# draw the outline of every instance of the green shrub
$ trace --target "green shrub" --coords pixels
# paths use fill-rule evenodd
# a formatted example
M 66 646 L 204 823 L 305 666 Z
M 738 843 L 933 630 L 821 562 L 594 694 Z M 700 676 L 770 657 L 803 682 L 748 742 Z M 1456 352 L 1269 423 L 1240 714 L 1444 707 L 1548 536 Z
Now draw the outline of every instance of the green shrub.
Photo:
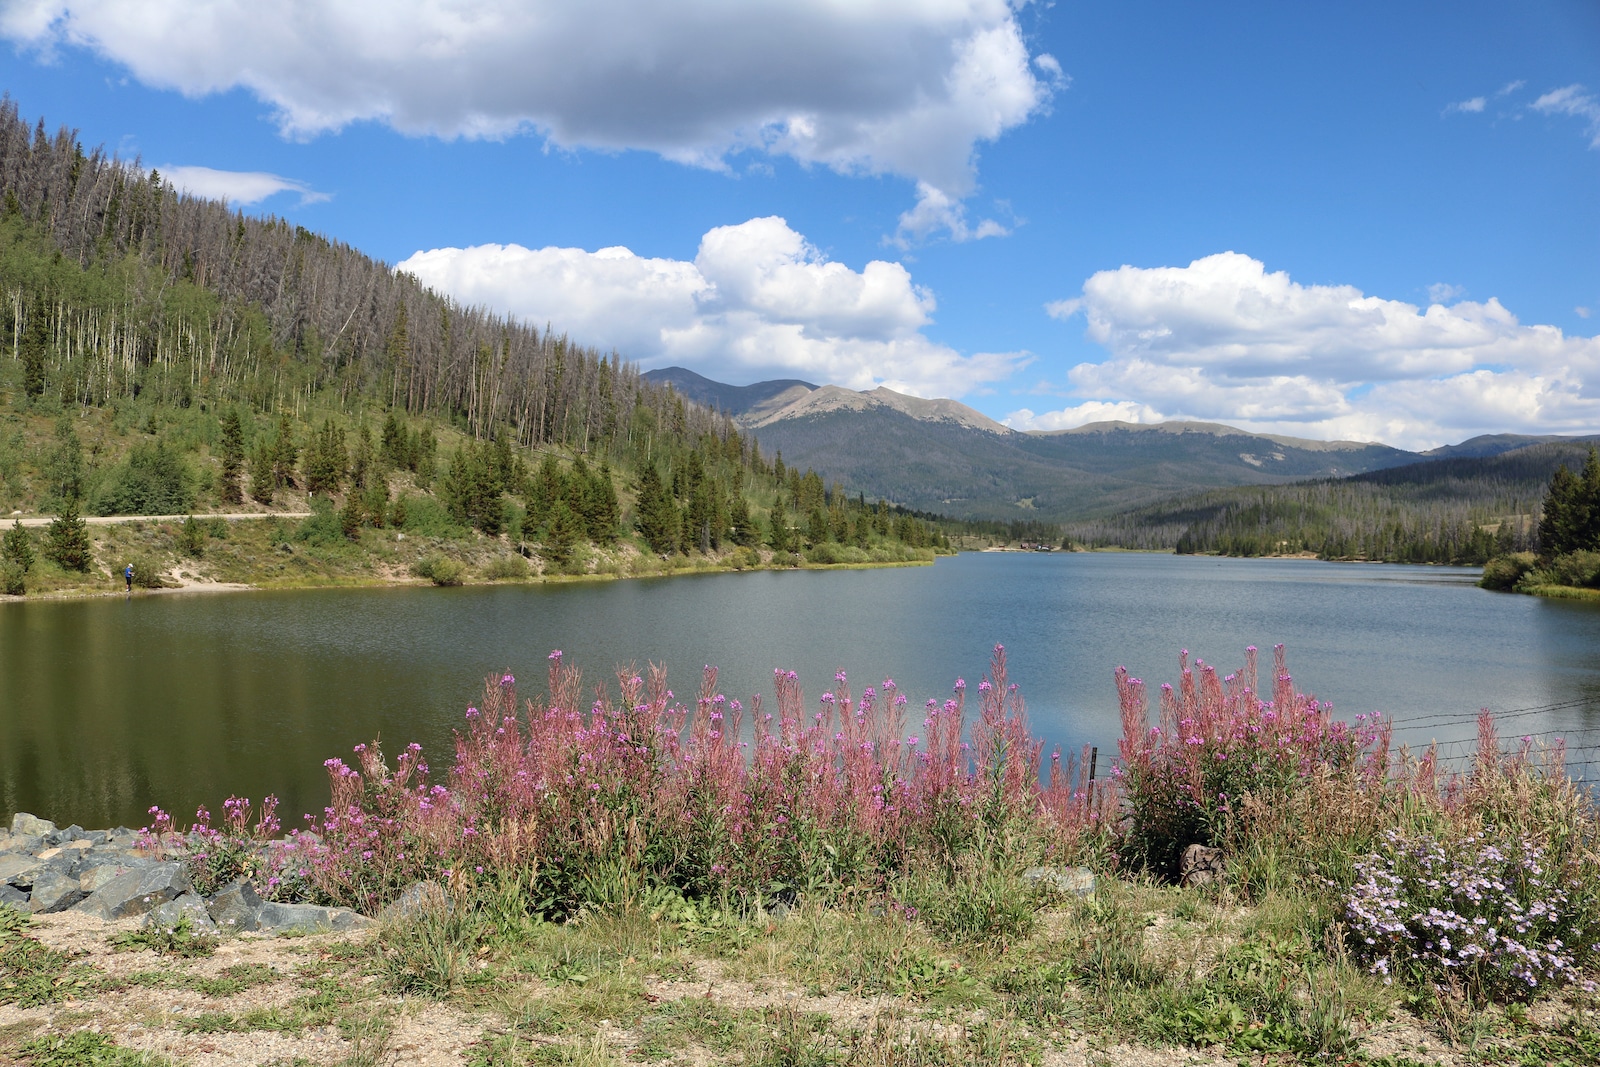
M 483 570 L 484 577 L 493 580 L 507 580 L 526 579 L 530 574 L 530 566 L 521 555 L 504 555 L 494 559 Z
M 166 587 L 172 585 L 165 578 L 155 562 L 144 556 L 136 556 L 131 561 L 133 568 L 132 582 L 136 587 L 154 589 Z
M 743 570 L 756 568 L 761 565 L 761 557 L 758 551 L 750 547 L 739 547 L 730 556 L 728 562 L 736 570 Z
M 433 496 L 402 497 L 403 507 L 397 502 L 396 512 L 391 518 L 391 524 L 412 535 L 457 538 L 465 535 L 466 529 L 452 519 L 447 508 Z
M 1600 552 L 1582 550 L 1555 557 L 1547 571 L 1554 576 L 1555 584 L 1583 588 L 1600 588 Z
M 294 533 L 294 539 L 313 546 L 327 547 L 344 544 L 346 539 L 341 516 L 327 497 L 316 496 L 309 499 L 313 514 L 302 521 Z
M 189 511 L 194 505 L 194 479 L 180 455 L 160 439 L 155 442 L 135 445 L 122 464 L 112 470 L 92 499 L 90 511 L 98 515 L 133 514 L 173 514 Z
M 15 596 L 22 596 L 26 594 L 26 571 L 15 563 L 7 561 L 0 565 L 0 593 Z
M 1532 552 L 1525 552 L 1493 557 L 1485 564 L 1479 584 L 1483 589 L 1510 590 L 1516 586 L 1519 580 L 1535 566 L 1536 558 Z
M 858 547 L 830 542 L 824 542 L 814 546 L 806 552 L 806 561 L 816 564 L 856 564 L 869 562 L 870 558 L 866 551 Z
M 415 576 L 428 579 L 438 586 L 454 586 L 461 585 L 465 578 L 466 566 L 460 562 L 436 553 L 425 557 L 413 564 L 411 570 Z

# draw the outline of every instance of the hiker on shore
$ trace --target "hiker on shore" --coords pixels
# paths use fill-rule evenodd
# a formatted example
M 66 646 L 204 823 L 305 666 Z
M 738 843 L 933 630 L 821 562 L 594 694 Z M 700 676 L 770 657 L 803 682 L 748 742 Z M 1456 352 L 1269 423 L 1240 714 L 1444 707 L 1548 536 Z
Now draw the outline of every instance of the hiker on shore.
M 127 587 L 127 592 L 131 595 L 132 581 L 134 573 L 134 566 L 130 563 L 127 564 L 123 573 Z

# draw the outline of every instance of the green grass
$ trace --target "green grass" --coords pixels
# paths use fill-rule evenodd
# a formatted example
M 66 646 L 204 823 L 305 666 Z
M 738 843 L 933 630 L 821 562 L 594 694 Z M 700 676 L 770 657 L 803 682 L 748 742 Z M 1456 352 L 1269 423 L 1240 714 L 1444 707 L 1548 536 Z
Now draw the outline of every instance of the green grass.
M 82 994 L 94 986 L 95 974 L 90 968 L 74 965 L 69 956 L 46 946 L 25 933 L 31 921 L 29 916 L 10 906 L 0 906 L 0 1003 L 26 1008 L 39 1006 Z
M 175 956 L 183 958 L 209 957 L 215 952 L 218 942 L 217 935 L 195 931 L 188 916 L 184 915 L 171 927 L 152 922 L 137 929 L 114 935 L 109 942 L 117 952 L 146 950 L 161 956 Z
M 42 1037 L 24 1045 L 19 1049 L 22 1064 L 32 1067 L 169 1067 L 173 1062 L 165 1057 L 119 1047 L 102 1035 L 84 1030 L 67 1034 Z

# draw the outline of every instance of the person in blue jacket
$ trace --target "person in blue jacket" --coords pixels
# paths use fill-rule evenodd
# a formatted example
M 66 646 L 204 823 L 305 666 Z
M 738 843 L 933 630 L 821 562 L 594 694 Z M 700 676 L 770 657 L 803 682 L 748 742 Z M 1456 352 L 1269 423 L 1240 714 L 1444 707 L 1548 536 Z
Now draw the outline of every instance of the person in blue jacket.
M 127 586 L 127 592 L 131 594 L 132 580 L 134 573 L 134 566 L 130 563 L 125 566 L 124 576 Z

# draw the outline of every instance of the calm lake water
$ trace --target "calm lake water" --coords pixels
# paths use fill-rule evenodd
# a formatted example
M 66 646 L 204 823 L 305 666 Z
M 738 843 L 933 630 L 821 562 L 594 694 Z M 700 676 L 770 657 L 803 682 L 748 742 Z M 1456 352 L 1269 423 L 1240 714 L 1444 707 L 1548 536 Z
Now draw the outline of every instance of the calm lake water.
M 454 728 L 489 672 L 513 671 L 527 695 L 541 687 L 548 653 L 560 647 L 591 683 L 613 678 L 616 664 L 665 662 L 679 693 L 694 693 L 702 664 L 717 665 L 729 696 L 770 695 L 772 668 L 797 669 L 813 700 L 845 668 L 856 690 L 890 676 L 915 702 L 946 695 L 958 675 L 976 682 L 996 641 L 1006 645 L 1036 732 L 1065 747 L 1094 742 L 1108 758 L 1119 734 L 1112 670 L 1121 663 L 1154 688 L 1175 679 L 1180 648 L 1231 671 L 1248 645 L 1286 644 L 1297 687 L 1331 701 L 1341 716 L 1380 710 L 1397 718 L 1408 740 L 1471 738 L 1476 708 L 1517 713 L 1505 733 L 1564 732 L 1575 747 L 1600 744 L 1600 604 L 1541 600 L 1478 590 L 1470 570 L 1131 554 L 987 554 L 942 559 L 933 567 L 833 572 L 761 572 L 560 585 L 267 592 L 14 603 L 0 606 L 0 816 L 19 809 L 86 826 L 141 825 L 152 803 L 187 816 L 202 801 L 216 810 L 225 796 L 277 794 L 292 813 L 318 809 L 327 797 L 323 761 L 377 735 L 392 749 L 415 739 L 444 767 Z

